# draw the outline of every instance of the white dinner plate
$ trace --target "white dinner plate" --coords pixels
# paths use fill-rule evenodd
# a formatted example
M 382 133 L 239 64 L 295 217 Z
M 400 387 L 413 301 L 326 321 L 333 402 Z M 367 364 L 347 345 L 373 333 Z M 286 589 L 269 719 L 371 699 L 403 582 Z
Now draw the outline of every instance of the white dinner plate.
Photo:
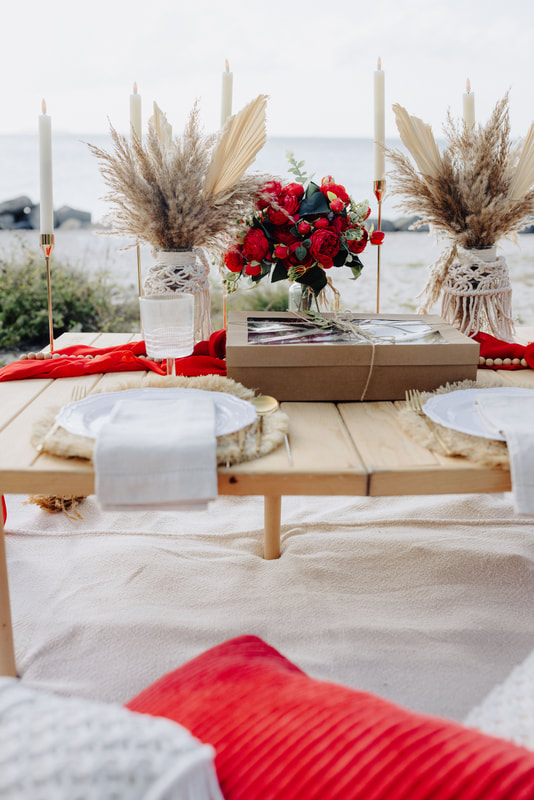
M 216 437 L 233 433 L 254 422 L 257 416 L 255 407 L 249 402 L 227 393 L 177 387 L 167 388 L 151 388 L 147 387 L 114 392 L 110 392 L 91 395 L 79 401 L 70 403 L 62 407 L 56 417 L 56 421 L 65 429 L 74 434 L 95 439 L 100 430 L 111 414 L 117 402 L 143 398 L 149 403 L 153 400 L 163 397 L 168 398 L 173 395 L 177 398 L 186 394 L 209 395 L 215 401 L 215 425 Z
M 436 423 L 463 433 L 495 440 L 505 441 L 503 436 L 495 432 L 484 420 L 475 406 L 475 400 L 477 396 L 490 394 L 530 395 L 534 399 L 534 390 L 511 387 L 495 387 L 497 388 L 459 390 L 431 397 L 423 406 L 424 411 L 430 419 Z

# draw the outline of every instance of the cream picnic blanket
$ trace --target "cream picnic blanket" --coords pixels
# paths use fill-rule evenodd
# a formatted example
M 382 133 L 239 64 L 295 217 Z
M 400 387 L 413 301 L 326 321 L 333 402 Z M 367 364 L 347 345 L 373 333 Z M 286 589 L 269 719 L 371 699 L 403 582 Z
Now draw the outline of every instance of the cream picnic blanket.
M 7 546 L 18 666 L 26 685 L 102 700 L 124 702 L 164 673 L 227 638 L 248 633 L 260 636 L 313 676 L 376 692 L 414 709 L 461 719 L 534 648 L 534 523 L 515 515 L 510 494 L 384 498 L 287 497 L 282 503 L 282 558 L 270 562 L 262 559 L 263 498 L 219 497 L 205 513 L 101 513 L 93 497 L 80 507 L 84 517 L 80 522 L 23 504 L 24 497 L 8 496 Z

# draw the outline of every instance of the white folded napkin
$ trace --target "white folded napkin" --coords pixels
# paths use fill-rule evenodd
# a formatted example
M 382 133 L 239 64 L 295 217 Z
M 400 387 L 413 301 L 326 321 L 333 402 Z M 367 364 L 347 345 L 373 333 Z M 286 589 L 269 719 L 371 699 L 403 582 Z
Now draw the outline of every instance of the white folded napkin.
M 94 453 L 95 485 L 96 496 L 102 506 L 108 509 L 146 509 L 153 506 L 162 510 L 204 508 L 217 496 L 217 470 L 214 401 L 209 397 L 192 392 L 190 396 L 150 399 L 129 399 L 119 400 L 110 417 L 97 436 Z
M 505 438 L 508 446 L 511 470 L 511 477 L 515 508 L 519 515 L 534 515 L 534 392 L 532 396 L 501 393 L 497 394 L 486 394 L 482 392 L 475 398 L 475 407 L 487 425 Z

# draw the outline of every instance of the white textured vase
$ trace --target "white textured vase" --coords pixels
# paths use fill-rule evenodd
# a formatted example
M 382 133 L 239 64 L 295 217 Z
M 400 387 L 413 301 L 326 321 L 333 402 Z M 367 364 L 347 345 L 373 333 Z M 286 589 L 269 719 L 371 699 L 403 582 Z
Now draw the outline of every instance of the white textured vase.
M 496 246 L 482 249 L 458 249 L 457 255 L 448 268 L 442 288 L 442 306 L 441 313 L 444 319 L 454 325 L 463 333 L 471 335 L 484 331 L 502 340 L 512 340 L 514 333 L 514 327 L 511 304 L 512 292 L 507 265 L 504 257 L 496 255 Z
M 195 342 L 208 339 L 212 332 L 210 303 L 211 304 L 209 277 L 210 266 L 208 258 L 203 248 L 184 250 L 153 250 L 155 263 L 149 267 L 143 286 L 143 290 L 146 295 L 163 294 L 172 294 L 178 292 L 188 293 L 194 295 L 194 338 Z

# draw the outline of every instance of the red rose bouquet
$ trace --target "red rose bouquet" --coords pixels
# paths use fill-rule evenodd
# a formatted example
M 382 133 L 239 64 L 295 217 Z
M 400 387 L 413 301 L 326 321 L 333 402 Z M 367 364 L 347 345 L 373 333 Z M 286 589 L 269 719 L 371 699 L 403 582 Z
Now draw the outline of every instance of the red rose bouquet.
M 320 185 L 310 181 L 306 183 L 295 182 L 284 185 L 274 179 L 264 186 L 252 215 L 243 221 L 243 227 L 236 241 L 226 251 L 224 260 L 227 271 L 225 281 L 228 291 L 234 291 L 241 276 L 246 275 L 255 284 L 270 274 L 272 282 L 288 279 L 310 287 L 317 296 L 327 284 L 326 270 L 336 267 L 349 266 L 355 278 L 360 275 L 363 265 L 359 258 L 369 240 L 369 234 L 363 223 L 370 213 L 367 202 L 355 204 L 342 185 L 337 184 L 331 176 L 323 178 Z

